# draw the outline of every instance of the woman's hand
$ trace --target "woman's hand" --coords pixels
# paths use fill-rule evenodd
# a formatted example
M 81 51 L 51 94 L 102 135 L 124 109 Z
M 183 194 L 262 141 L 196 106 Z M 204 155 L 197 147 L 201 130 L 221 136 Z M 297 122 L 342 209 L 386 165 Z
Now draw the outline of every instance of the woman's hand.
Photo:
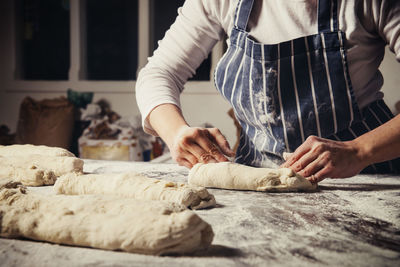
M 365 160 L 363 155 L 358 147 L 357 142 L 351 141 L 342 142 L 325 139 L 314 136 L 310 136 L 303 144 L 296 149 L 294 153 L 288 155 L 285 163 L 281 167 L 290 168 L 308 179 L 313 183 L 317 183 L 321 181 L 325 178 L 346 178 L 356 175 L 364 168 L 369 165 Z
M 173 158 L 180 165 L 186 166 L 188 168 L 192 168 L 197 163 L 204 163 L 228 161 L 227 156 L 234 156 L 234 152 L 230 148 L 226 139 L 217 128 L 209 128 L 191 127 L 184 125 L 179 129 L 177 134 L 170 145 L 168 144 Z
M 234 156 L 235 153 L 231 150 L 226 139 L 218 129 L 214 128 L 208 128 L 190 127 L 185 120 L 179 107 L 172 104 L 163 104 L 156 107 L 149 115 L 149 121 L 158 135 L 165 141 L 171 152 L 173 159 L 181 165 L 191 168 L 197 163 L 202 163 L 228 161 L 227 156 Z

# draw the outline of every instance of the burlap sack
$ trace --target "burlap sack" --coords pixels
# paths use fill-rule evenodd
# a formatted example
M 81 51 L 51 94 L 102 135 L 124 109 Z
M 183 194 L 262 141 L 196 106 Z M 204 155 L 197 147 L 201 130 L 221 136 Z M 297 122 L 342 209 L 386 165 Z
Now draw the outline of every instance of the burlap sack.
M 25 144 L 44 145 L 60 147 L 70 149 L 71 142 L 74 124 L 74 106 L 65 97 L 61 97 L 53 99 L 45 99 L 38 102 L 30 97 L 26 97 L 21 104 L 17 129 L 17 142 L 21 144 Z

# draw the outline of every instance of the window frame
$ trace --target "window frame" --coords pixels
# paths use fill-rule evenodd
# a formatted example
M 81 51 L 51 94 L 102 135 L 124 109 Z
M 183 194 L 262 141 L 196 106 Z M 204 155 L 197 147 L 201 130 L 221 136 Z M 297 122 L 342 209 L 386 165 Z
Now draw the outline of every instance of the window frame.
M 86 80 L 85 34 L 84 30 L 85 0 L 70 0 L 70 66 L 68 80 L 23 80 L 21 73 L 22 66 L 20 43 L 18 39 L 20 33 L 17 31 L 19 18 L 17 18 L 17 1 L 7 0 L 11 11 L 7 21 L 9 25 L 6 30 L 9 35 L 9 43 L 5 45 L 6 53 L 3 81 L 6 91 L 24 93 L 64 93 L 69 88 L 79 91 L 89 91 L 97 93 L 110 93 L 114 94 L 123 93 L 134 93 L 134 89 L 136 84 L 136 80 L 117 81 L 101 80 Z M 150 28 L 150 0 L 138 0 L 138 22 L 140 26 L 138 30 L 138 68 L 137 72 L 146 65 L 148 56 L 150 56 L 151 39 Z M 210 76 L 210 80 L 206 81 L 188 81 L 185 85 L 184 94 L 218 94 L 214 87 L 213 74 L 218 61 L 223 53 L 223 44 L 221 40 L 215 46 L 212 51 Z

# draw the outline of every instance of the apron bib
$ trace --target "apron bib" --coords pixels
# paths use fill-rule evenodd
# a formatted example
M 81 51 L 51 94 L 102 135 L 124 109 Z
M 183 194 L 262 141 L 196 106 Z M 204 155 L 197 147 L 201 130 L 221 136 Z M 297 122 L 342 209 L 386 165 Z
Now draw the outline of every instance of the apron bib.
M 354 125 L 362 126 L 366 129 L 362 115 L 355 100 L 348 70 L 345 46 L 345 34 L 338 29 L 337 0 L 318 0 L 318 34 L 303 37 L 273 45 L 262 44 L 254 41 L 246 30 L 254 0 L 239 0 L 237 6 L 228 49 L 218 64 L 215 73 L 215 86 L 231 104 L 242 128 L 235 162 L 252 166 L 265 167 L 275 167 L 283 163 L 282 152 L 292 152 L 311 135 L 338 140 L 346 140 Z M 351 139 L 360 135 L 358 129 Z M 389 111 L 388 116 L 393 116 Z

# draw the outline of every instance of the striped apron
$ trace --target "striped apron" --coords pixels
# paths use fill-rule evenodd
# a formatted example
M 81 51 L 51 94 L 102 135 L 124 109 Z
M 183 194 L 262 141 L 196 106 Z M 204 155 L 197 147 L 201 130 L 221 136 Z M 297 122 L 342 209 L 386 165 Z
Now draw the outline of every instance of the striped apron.
M 303 37 L 273 45 L 262 44 L 254 41 L 246 30 L 254 0 L 239 0 L 237 6 L 228 49 L 218 64 L 215 73 L 215 86 L 232 105 L 236 116 L 242 128 L 235 161 L 242 164 L 261 167 L 275 167 L 283 163 L 282 152 L 292 152 L 311 135 L 342 141 L 353 139 L 389 120 L 393 115 L 382 100 L 373 103 L 360 112 L 354 96 L 347 65 L 345 45 L 345 34 L 338 29 L 337 8 L 337 0 L 318 0 L 318 34 Z M 377 164 L 367 167 L 368 171 L 380 173 L 390 173 L 400 168 L 399 159 L 395 161 Z

